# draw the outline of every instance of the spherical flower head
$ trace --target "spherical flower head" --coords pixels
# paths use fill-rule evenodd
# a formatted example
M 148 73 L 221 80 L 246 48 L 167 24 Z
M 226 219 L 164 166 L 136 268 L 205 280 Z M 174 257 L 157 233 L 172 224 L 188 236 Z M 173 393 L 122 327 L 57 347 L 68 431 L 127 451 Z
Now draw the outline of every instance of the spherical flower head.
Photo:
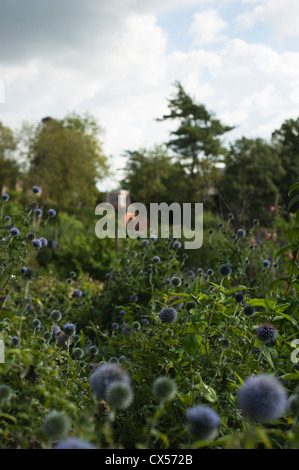
M 106 396 L 106 400 L 113 409 L 119 409 L 123 410 L 127 408 L 132 404 L 133 400 L 133 393 L 130 385 L 124 382 L 113 382 L 107 389 Z
M 5 384 L 1 384 L 0 387 L 0 402 L 4 402 L 9 401 L 12 395 L 12 388 Z
M 228 264 L 224 264 L 219 267 L 219 273 L 223 276 L 228 276 L 230 275 L 232 271 L 230 266 Z
M 41 242 L 42 246 L 47 246 L 48 244 L 48 242 L 46 238 L 42 237 L 39 239 Z
M 216 411 L 209 407 L 202 405 L 194 406 L 189 409 L 186 414 L 186 418 L 187 430 L 191 437 L 197 440 L 208 440 L 213 439 L 217 432 L 217 430 L 221 423 L 219 416 Z
M 238 291 L 235 295 L 235 299 L 237 303 L 242 303 L 244 299 L 244 297 L 243 293 L 239 292 Z
M 243 308 L 244 314 L 249 317 L 255 314 L 255 307 L 251 305 L 245 305 Z
M 32 187 L 32 191 L 34 194 L 38 194 L 40 192 L 40 188 L 38 186 L 34 186 Z
M 64 438 L 68 432 L 69 428 L 69 419 L 64 413 L 53 410 L 46 415 L 42 425 L 42 429 L 49 439 L 58 440 Z
M 145 240 L 142 240 L 142 246 L 145 247 L 149 245 L 149 241 L 147 239 L 143 239 Z
M 210 277 L 214 275 L 214 270 L 212 269 L 208 269 L 207 271 L 207 275 Z
M 77 359 L 78 360 L 82 358 L 84 354 L 84 353 L 83 349 L 79 348 L 75 348 L 73 351 L 73 355 L 74 359 Z
M 20 271 L 21 275 L 25 275 L 26 274 L 28 270 L 27 267 L 21 267 Z
M 68 323 L 64 325 L 62 329 L 63 329 L 64 334 L 68 337 L 74 336 L 76 332 L 76 327 L 75 325 L 71 323 Z
M 264 345 L 270 346 L 275 344 L 277 339 L 277 335 L 278 331 L 277 330 L 272 324 L 268 323 L 263 323 L 265 324 L 261 324 L 256 330 L 256 332 L 258 339 L 262 342 L 266 344 Z
M 240 238 L 244 237 L 245 235 L 246 237 L 246 232 L 245 230 L 240 228 L 240 229 L 237 230 L 237 236 Z
M 56 215 L 56 211 L 53 209 L 49 209 L 48 211 L 48 215 L 51 217 L 55 217 Z
M 263 266 L 266 267 L 270 267 L 271 264 L 269 260 L 263 260 Z
M 188 312 L 192 309 L 195 308 L 196 308 L 196 304 L 195 301 L 188 301 L 187 303 L 186 301 L 185 308 Z
M 50 331 L 46 331 L 43 336 L 43 337 L 45 340 L 46 341 L 50 341 L 50 340 L 52 337 L 52 333 Z
M 115 382 L 120 382 L 124 383 L 130 387 L 130 379 L 126 371 L 122 369 L 119 365 L 111 363 L 100 365 L 94 372 L 90 378 L 90 384 L 92 391 L 96 396 L 97 400 L 106 400 L 107 396 L 107 391 L 109 387 Z
M 56 322 L 60 320 L 62 316 L 61 312 L 58 310 L 53 310 L 50 314 L 51 321 L 52 320 Z
M 178 313 L 175 308 L 174 308 L 170 306 L 168 307 L 163 307 L 160 312 L 159 314 L 160 320 L 161 318 L 162 323 L 166 323 L 170 324 L 175 322 L 177 318 L 178 314 Z
M 10 234 L 13 236 L 18 236 L 20 232 L 18 228 L 14 227 L 10 229 Z
M 92 356 L 96 356 L 99 352 L 99 350 L 97 346 L 93 345 L 92 344 L 89 348 L 89 352 Z
M 215 232 L 213 231 L 215 230 L 211 229 L 208 231 L 209 235 L 211 235 Z
M 203 274 L 203 269 L 202 268 L 198 268 L 197 271 L 198 276 L 202 276 Z
M 35 214 L 38 218 L 39 217 L 42 215 L 43 212 L 42 209 L 39 209 L 39 208 L 35 210 Z
M 174 248 L 176 249 L 180 249 L 181 247 L 181 243 L 179 241 L 175 241 L 173 245 Z
M 54 446 L 54 449 L 95 449 L 95 447 L 90 443 L 77 438 L 72 437 L 59 442 L 59 443 Z
M 82 296 L 82 291 L 78 289 L 74 289 L 74 291 L 72 293 L 72 297 L 76 297 L 78 298 Z
M 228 220 L 233 220 L 234 219 L 234 215 L 231 213 L 229 213 L 228 216 Z
M 4 219 L 6 222 L 10 222 L 11 221 L 11 217 L 8 215 L 4 217 Z
M 277 378 L 267 374 L 261 374 L 256 376 L 251 377 L 244 382 L 239 392 L 238 402 L 238 406 L 249 419 L 253 421 L 270 422 L 282 417 L 288 406 L 287 393 Z
M 42 241 L 41 243 L 40 239 L 35 239 L 32 241 L 32 245 L 36 248 L 40 249 L 42 246 Z
M 19 345 L 20 341 L 19 337 L 17 336 L 13 336 L 11 339 L 11 343 L 12 347 L 17 347 Z
M 135 303 L 139 302 L 138 301 L 138 296 L 136 294 L 132 294 L 131 296 L 130 294 L 130 302 Z
M 5 193 L 3 194 L 2 194 L 1 198 L 3 202 L 7 202 L 9 199 L 9 195 Z
M 182 281 L 180 280 L 182 279 L 177 276 L 173 276 L 171 279 L 171 283 L 174 287 L 178 287 L 180 286 Z
M 177 384 L 172 378 L 164 376 L 163 376 L 156 378 L 152 385 L 152 392 L 155 397 L 162 403 L 169 401 L 170 401 L 176 396 L 177 392 Z
M 254 226 L 258 226 L 259 224 L 259 220 L 257 219 L 253 219 L 253 224 Z
M 35 234 L 33 232 L 29 232 L 26 237 L 27 241 L 33 241 L 35 238 Z
M 33 325 L 35 329 L 40 328 L 41 324 L 40 320 L 38 319 L 34 319 L 33 321 Z
M 153 260 L 155 263 L 159 263 L 161 260 L 159 256 L 155 256 L 154 255 Z

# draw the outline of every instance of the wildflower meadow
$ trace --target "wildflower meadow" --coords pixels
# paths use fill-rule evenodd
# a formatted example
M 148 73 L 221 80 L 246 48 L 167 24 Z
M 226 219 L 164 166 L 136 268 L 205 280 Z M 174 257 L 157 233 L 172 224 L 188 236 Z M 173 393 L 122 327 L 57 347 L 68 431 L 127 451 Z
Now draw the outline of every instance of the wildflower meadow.
M 146 238 L 122 239 L 122 249 L 107 263 L 104 280 L 100 282 L 83 272 L 81 267 L 71 266 L 66 276 L 56 275 L 54 264 L 55 248 L 48 235 L 59 217 L 59 210 L 39 207 L 40 187 L 35 185 L 20 197 L 8 191 L 1 196 L 0 217 L 0 336 L 3 352 L 0 368 L 0 449 L 181 449 L 297 449 L 299 445 L 299 308 L 298 292 L 299 210 L 294 213 L 299 182 L 290 187 L 289 217 L 284 219 L 278 215 L 271 232 L 259 222 L 257 209 L 255 218 L 240 227 L 232 212 L 222 219 L 204 219 L 204 242 L 198 254 L 183 249 L 183 241 L 171 237 L 164 239 L 152 234 Z M 271 215 L 275 206 L 267 209 Z M 47 257 L 52 262 L 45 266 Z

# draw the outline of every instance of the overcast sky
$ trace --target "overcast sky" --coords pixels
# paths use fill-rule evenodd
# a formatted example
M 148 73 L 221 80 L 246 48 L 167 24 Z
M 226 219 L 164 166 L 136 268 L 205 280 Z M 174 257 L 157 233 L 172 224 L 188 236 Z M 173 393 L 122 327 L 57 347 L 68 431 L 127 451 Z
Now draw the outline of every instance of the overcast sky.
M 154 121 L 167 112 L 167 100 L 175 93 L 174 82 L 179 79 L 186 90 L 197 102 L 202 103 L 226 124 L 238 126 L 227 135 L 227 140 L 232 141 L 241 136 L 270 138 L 272 131 L 280 126 L 285 119 L 299 117 L 299 0 L 68 0 L 0 0 L 0 103 L 0 122 L 17 130 L 23 121 L 37 122 L 45 116 L 63 118 L 68 112 L 75 111 L 79 113 L 90 112 L 105 130 L 103 151 L 112 157 L 113 168 L 118 169 L 124 166 L 123 152 L 162 143 L 168 140 L 170 130 L 175 128 L 174 123 Z

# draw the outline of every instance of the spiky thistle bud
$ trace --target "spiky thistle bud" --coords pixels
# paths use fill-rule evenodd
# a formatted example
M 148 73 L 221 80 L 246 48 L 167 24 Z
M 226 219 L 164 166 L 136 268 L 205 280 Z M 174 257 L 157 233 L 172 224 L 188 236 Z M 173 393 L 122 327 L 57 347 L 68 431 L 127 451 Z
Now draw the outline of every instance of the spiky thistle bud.
M 176 396 L 177 390 L 177 384 L 172 378 L 164 376 L 163 376 L 156 378 L 152 385 L 152 392 L 155 397 L 162 403 L 169 401 L 170 401 Z
M 214 438 L 217 433 L 217 430 L 221 423 L 219 416 L 216 411 L 211 408 L 207 406 L 201 405 L 197 405 L 199 406 L 194 406 L 189 409 L 186 414 L 186 420 L 187 430 L 191 437 L 197 440 L 209 440 Z
M 160 312 L 159 314 L 160 320 L 161 318 L 162 323 L 173 323 L 176 321 L 178 313 L 173 307 L 169 306 L 170 307 L 163 307 Z

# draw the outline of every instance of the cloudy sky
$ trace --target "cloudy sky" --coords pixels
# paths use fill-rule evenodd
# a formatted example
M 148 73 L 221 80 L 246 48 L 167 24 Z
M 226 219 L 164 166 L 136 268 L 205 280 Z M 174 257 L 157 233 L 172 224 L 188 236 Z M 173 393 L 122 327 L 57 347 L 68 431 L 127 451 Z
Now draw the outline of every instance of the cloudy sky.
M 167 100 L 175 93 L 174 82 L 179 80 L 190 95 L 198 102 L 202 103 L 226 124 L 235 125 L 236 129 L 227 135 L 227 142 L 242 136 L 270 138 L 271 132 L 286 119 L 299 117 L 299 0 L 64 0 L 0 0 L 0 103 L 0 121 L 16 130 L 23 121 L 37 122 L 45 116 L 61 118 L 71 111 L 80 113 L 90 112 L 105 130 L 103 138 L 105 154 L 112 156 L 111 163 L 116 172 L 124 165 L 123 151 L 153 146 L 167 141 L 170 131 L 175 129 L 174 123 L 154 121 L 167 112 Z

